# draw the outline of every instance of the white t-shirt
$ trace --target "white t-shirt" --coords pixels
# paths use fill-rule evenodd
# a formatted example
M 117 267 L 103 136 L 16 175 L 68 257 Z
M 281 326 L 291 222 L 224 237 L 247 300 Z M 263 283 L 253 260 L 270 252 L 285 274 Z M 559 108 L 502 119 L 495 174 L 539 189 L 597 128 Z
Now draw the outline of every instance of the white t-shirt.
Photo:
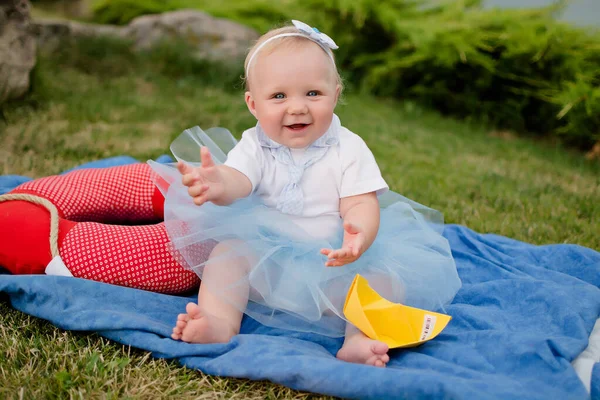
M 339 143 L 331 147 L 321 159 L 304 170 L 300 183 L 304 199 L 303 211 L 300 216 L 289 215 L 297 224 L 312 235 L 319 238 L 328 238 L 337 231 L 340 225 L 340 198 L 373 192 L 379 195 L 385 193 L 388 189 L 373 155 L 362 138 L 345 128 L 339 127 Z M 266 206 L 276 208 L 279 196 L 289 180 L 288 166 L 276 161 L 269 148 L 260 146 L 255 126 L 244 132 L 240 141 L 228 154 L 225 164 L 239 171 L 248 177 L 252 185 L 252 192 L 260 197 Z M 295 160 L 302 156 L 304 149 L 290 149 Z

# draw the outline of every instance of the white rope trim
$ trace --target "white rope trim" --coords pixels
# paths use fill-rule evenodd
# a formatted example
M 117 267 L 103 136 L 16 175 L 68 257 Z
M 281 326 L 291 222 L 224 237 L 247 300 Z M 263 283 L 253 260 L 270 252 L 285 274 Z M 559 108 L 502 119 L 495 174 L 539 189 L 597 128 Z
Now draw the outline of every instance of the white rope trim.
M 59 220 L 58 211 L 55 205 L 45 198 L 29 194 L 6 194 L 4 195 L 0 195 L 0 202 L 18 200 L 23 200 L 32 203 L 44 206 L 50 213 L 50 237 L 49 239 L 52 258 L 59 256 L 58 241 L 58 225 Z

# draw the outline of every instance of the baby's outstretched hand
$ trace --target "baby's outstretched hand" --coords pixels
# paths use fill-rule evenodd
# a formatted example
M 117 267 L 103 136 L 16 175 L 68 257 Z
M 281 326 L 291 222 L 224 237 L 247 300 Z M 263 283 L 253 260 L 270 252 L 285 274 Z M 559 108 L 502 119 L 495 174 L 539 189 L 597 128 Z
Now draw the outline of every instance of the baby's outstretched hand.
M 204 147 L 200 148 L 201 165 L 195 168 L 188 165 L 179 160 L 177 167 L 182 176 L 182 182 L 184 186 L 188 187 L 188 193 L 193 199 L 195 205 L 201 205 L 208 201 L 218 201 L 225 191 L 223 178 L 217 166 L 212 159 L 208 148 Z
M 322 249 L 320 254 L 327 255 L 327 260 L 324 266 L 332 267 L 336 267 L 345 265 L 354 262 L 361 256 L 364 251 L 365 235 L 361 227 L 345 221 L 344 226 L 344 238 L 342 248 L 337 250 L 329 249 Z

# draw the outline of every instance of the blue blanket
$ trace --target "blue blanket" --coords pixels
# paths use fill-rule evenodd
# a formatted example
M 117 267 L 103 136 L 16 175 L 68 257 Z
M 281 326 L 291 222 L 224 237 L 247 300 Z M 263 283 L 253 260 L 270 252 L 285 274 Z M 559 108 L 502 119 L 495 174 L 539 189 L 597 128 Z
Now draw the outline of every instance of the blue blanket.
M 585 399 L 589 396 L 570 363 L 587 345 L 588 337 L 600 312 L 600 252 L 574 245 L 535 246 L 496 235 L 482 235 L 462 226 L 448 225 L 444 233 L 451 245 L 464 285 L 446 311 L 453 317 L 447 328 L 435 339 L 413 349 L 392 351 L 390 364 L 384 369 L 340 362 L 334 356 L 341 345 L 341 340 L 310 334 L 293 333 L 265 327 L 248 318 L 244 319 L 241 333 L 228 344 L 196 345 L 173 341 L 169 336 L 177 314 L 183 311 L 186 303 L 196 297 L 169 296 L 68 277 L 0 275 L 0 292 L 7 293 L 13 306 L 26 313 L 46 320 L 63 329 L 95 332 L 114 341 L 150 351 L 156 357 L 174 359 L 187 366 L 214 375 L 272 381 L 297 389 L 344 397 L 374 399 L 420 398 L 539 399 L 558 398 Z M 28 178 L 10 176 L 0 176 L 0 192 L 8 190 Z M 592 374 L 592 398 L 600 398 L 600 364 L 596 364 Z M 98 167 L 134 162 L 129 158 L 116 158 L 81 167 Z

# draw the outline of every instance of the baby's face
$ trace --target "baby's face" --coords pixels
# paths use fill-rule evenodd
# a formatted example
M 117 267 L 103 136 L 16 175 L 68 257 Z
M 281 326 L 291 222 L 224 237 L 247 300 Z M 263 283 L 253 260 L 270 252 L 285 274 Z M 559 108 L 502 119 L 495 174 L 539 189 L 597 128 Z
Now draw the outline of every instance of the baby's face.
M 246 102 L 250 111 L 257 119 L 268 137 L 281 144 L 291 148 L 303 148 L 308 146 L 325 133 L 331 124 L 340 89 L 337 84 L 334 66 L 330 58 L 317 44 L 308 42 L 289 48 L 285 47 L 277 48 L 271 53 L 259 54 L 251 68 L 249 77 L 249 90 L 246 94 Z

